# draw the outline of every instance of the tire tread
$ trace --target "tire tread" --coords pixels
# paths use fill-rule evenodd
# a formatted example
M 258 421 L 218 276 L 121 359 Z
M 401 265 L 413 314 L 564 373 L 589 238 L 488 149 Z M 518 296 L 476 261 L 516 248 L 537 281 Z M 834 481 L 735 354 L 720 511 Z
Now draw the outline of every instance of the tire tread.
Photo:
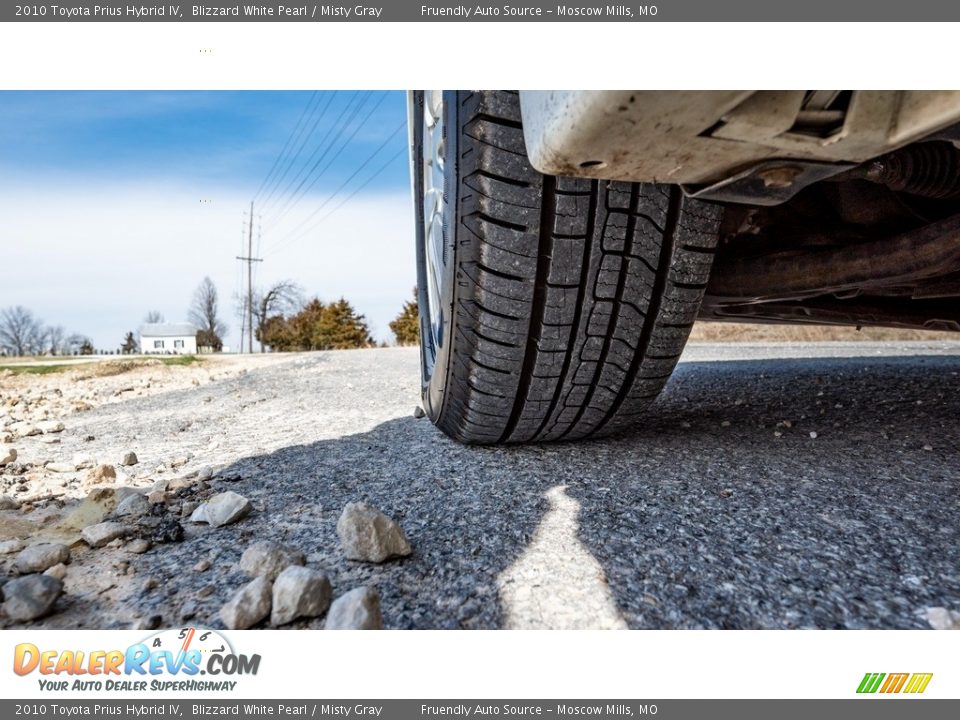
M 577 439 L 617 432 L 631 426 L 662 390 L 675 367 L 697 314 L 713 259 L 721 212 L 719 207 L 684 198 L 678 189 L 660 185 L 543 176 L 528 165 L 520 121 L 519 96 L 508 92 L 460 93 L 458 128 L 460 134 L 457 245 L 452 369 L 437 424 L 452 437 L 471 443 L 521 442 Z

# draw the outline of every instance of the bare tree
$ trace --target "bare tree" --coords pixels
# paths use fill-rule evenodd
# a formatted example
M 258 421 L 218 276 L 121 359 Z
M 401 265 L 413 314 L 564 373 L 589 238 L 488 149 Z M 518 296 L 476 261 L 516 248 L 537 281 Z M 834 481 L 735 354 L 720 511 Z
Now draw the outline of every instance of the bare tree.
M 295 282 L 288 280 L 283 280 L 276 283 L 265 291 L 257 291 L 254 295 L 254 302 L 253 313 L 256 321 L 255 336 L 259 342 L 261 353 L 265 352 L 265 345 L 262 330 L 269 319 L 275 316 L 297 311 L 303 306 L 303 295 L 302 290 Z
M 32 354 L 42 352 L 44 344 L 44 332 L 42 322 L 38 319 L 27 309 L 21 306 L 4 309 L 0 314 L 0 346 L 5 352 L 16 355 Z
M 149 324 L 163 323 L 165 320 L 163 314 L 158 311 L 154 310 L 147 313 L 144 319 L 144 323 Z
M 211 347 L 217 350 L 222 349 L 222 340 L 228 330 L 226 325 L 218 318 L 219 308 L 218 293 L 215 285 L 209 277 L 205 277 L 195 291 L 190 309 L 188 313 L 188 318 L 193 325 L 198 328 L 198 345 Z
M 92 348 L 92 343 L 91 339 L 81 334 L 73 334 L 66 338 L 64 347 L 65 349 L 65 353 L 74 355 L 83 354 L 82 351 L 87 348 Z
M 236 292 L 232 295 L 232 301 L 235 318 L 239 320 L 240 334 L 239 348 L 242 353 L 245 346 L 245 333 L 247 314 L 247 305 L 248 297 L 246 291 Z
M 48 326 L 45 330 L 45 341 L 46 351 L 53 355 L 59 355 L 63 353 L 66 335 L 65 327 L 59 326 Z

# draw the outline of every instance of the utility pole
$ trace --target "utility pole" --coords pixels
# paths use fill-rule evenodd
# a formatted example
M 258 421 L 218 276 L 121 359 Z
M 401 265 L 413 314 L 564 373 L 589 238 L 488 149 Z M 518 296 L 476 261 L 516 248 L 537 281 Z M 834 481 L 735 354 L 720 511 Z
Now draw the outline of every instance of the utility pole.
M 263 262 L 262 258 L 254 258 L 252 251 L 253 221 L 254 215 L 253 213 L 254 204 L 251 200 L 248 230 L 248 252 L 247 256 L 237 256 L 237 259 L 246 262 L 248 266 L 248 270 L 247 315 L 247 325 L 246 330 L 248 346 L 248 353 L 253 354 L 253 304 L 252 281 L 252 264 L 255 262 Z

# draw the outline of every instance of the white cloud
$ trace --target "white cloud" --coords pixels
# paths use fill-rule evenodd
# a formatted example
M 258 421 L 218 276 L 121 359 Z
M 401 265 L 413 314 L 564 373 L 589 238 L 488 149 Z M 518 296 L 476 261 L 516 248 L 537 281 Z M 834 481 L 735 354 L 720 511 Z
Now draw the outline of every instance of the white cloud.
M 169 321 L 184 320 L 194 287 L 208 274 L 221 292 L 222 317 L 230 323 L 229 345 L 236 348 L 240 339 L 239 321 L 234 315 L 233 294 L 239 290 L 240 262 L 233 258 L 247 250 L 241 243 L 242 215 L 250 200 L 239 196 L 205 196 L 200 188 L 165 186 L 84 187 L 79 185 L 47 188 L 42 194 L 10 186 L 0 188 L 0 307 L 18 304 L 30 308 L 44 320 L 92 336 L 98 348 L 117 348 L 127 330 L 135 330 L 148 310 L 159 309 Z M 367 318 L 376 339 L 392 340 L 387 323 L 396 315 L 415 282 L 413 216 L 408 193 L 357 195 L 307 236 L 269 252 L 271 246 L 323 201 L 323 196 L 303 200 L 299 217 L 291 213 L 290 223 L 274 238 L 266 230 L 261 241 L 265 259 L 257 268 L 257 279 L 263 283 L 288 278 L 300 283 L 308 294 L 331 300 L 344 295 Z M 327 206 L 333 208 L 340 202 L 339 196 Z

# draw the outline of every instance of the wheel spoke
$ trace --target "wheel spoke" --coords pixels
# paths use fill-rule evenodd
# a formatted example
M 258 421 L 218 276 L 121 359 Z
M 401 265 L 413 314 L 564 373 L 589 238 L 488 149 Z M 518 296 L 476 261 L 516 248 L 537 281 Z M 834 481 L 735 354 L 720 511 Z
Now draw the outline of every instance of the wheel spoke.
M 443 340 L 444 312 L 442 301 L 443 280 L 446 267 L 446 241 L 443 225 L 443 217 L 445 209 L 444 190 L 444 112 L 442 91 L 425 91 L 424 99 L 422 159 L 423 193 L 423 235 L 430 334 L 429 339 L 434 353 L 441 345 Z

